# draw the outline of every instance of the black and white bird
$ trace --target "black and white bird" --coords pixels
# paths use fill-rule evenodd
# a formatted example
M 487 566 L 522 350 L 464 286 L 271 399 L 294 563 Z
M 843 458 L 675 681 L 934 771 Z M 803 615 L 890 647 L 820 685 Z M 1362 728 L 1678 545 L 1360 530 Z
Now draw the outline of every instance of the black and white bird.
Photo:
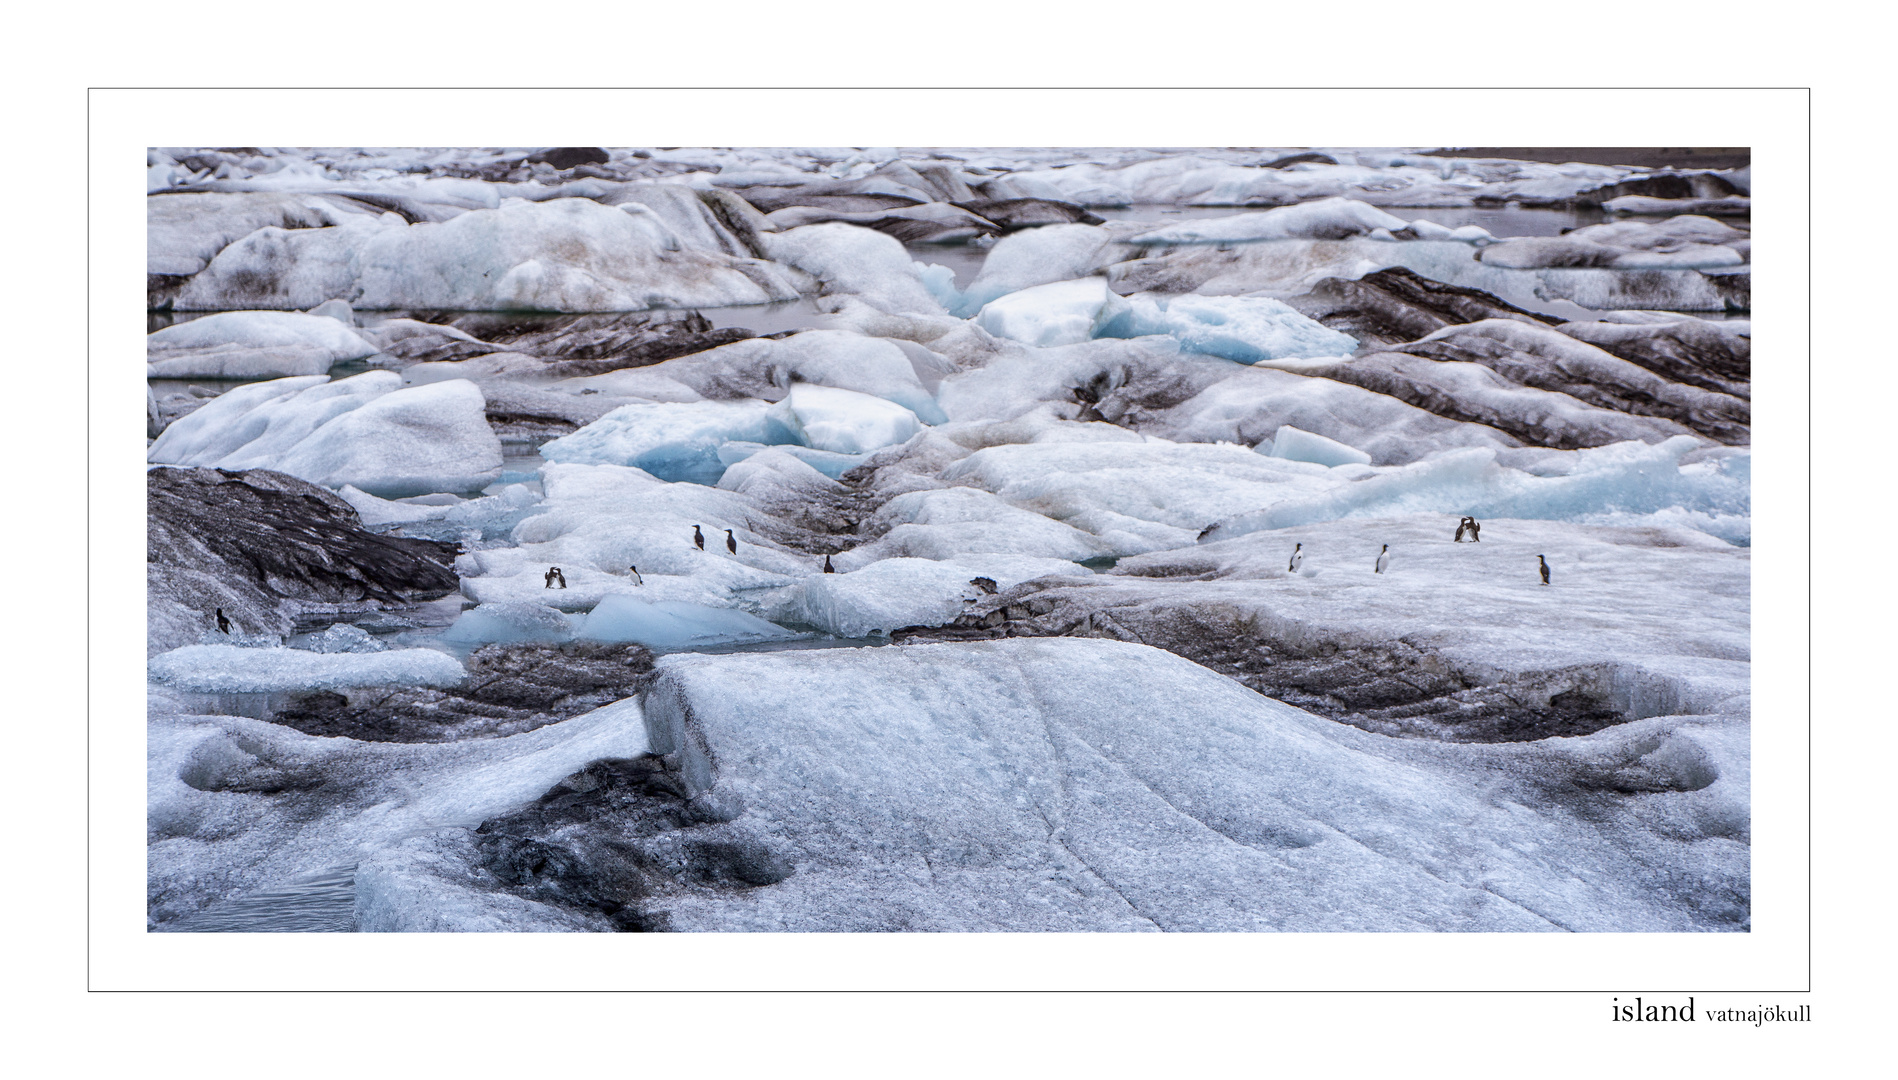
M 553 567 L 551 571 L 554 579 L 558 584 L 559 588 L 564 589 L 568 588 L 567 582 L 561 569 L 557 567 Z
M 826 554 L 823 566 L 823 573 L 830 574 L 836 573 L 830 556 Z
M 228 635 L 231 631 L 232 623 L 224 614 L 221 608 L 216 608 L 215 613 L 217 626 L 220 631 Z
M 694 543 L 699 550 L 703 551 L 705 546 L 705 541 L 700 526 L 695 524 L 693 527 L 694 533 Z
M 1480 542 L 1480 524 L 1472 517 L 1467 517 L 1466 520 L 1471 540 L 1474 542 Z
M 1385 544 L 1376 559 L 1374 573 L 1382 574 L 1389 565 L 1390 559 L 1388 544 Z
M 737 551 L 737 545 L 732 529 L 726 529 L 726 547 L 729 553 L 735 555 Z
M 1459 543 L 1463 541 L 1468 530 L 1472 519 L 1466 516 L 1460 519 L 1455 533 L 1453 542 Z
M 1302 543 L 1296 543 L 1294 551 L 1291 556 L 1288 566 L 1288 573 L 1297 573 L 1302 565 L 1303 558 L 1302 553 Z
M 555 578 L 559 573 L 558 567 L 550 567 L 544 575 L 544 588 L 552 589 Z
M 1543 555 L 1538 553 L 1539 569 L 1542 584 L 1546 586 L 1550 584 L 1550 569 Z
M 634 579 L 634 583 L 637 587 L 643 585 L 643 579 L 637 569 L 636 564 L 629 567 L 629 572 Z

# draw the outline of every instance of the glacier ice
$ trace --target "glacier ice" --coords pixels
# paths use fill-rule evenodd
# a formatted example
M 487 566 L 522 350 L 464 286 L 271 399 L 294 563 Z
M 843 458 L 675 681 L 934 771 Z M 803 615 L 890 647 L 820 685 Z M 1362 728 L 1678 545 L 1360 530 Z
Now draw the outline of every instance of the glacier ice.
M 794 384 L 776 410 L 778 420 L 797 435 L 795 440 L 812 448 L 837 454 L 860 455 L 907 440 L 923 427 L 914 413 L 899 404 L 866 394 L 815 384 Z
M 771 259 L 802 271 L 821 283 L 826 292 L 854 294 L 880 310 L 893 313 L 942 314 L 943 310 L 921 280 L 915 264 L 899 241 L 880 232 L 841 222 L 802 226 L 781 233 L 765 234 L 764 242 Z
M 1222 218 L 1199 219 L 1153 229 L 1128 238 L 1125 243 L 1146 246 L 1196 244 L 1225 244 L 1290 239 L 1339 239 L 1366 235 L 1376 229 L 1401 230 L 1410 223 L 1355 199 L 1336 197 Z
M 732 402 L 638 403 L 622 406 L 576 432 L 541 445 L 540 454 L 546 461 L 577 464 L 612 464 L 638 468 L 662 479 L 714 484 L 725 468 L 717 450 L 729 440 L 771 445 L 798 442 L 797 435 L 786 423 L 783 413 L 766 402 L 753 400 Z
M 509 644 L 538 642 L 557 643 L 574 637 L 575 627 L 562 612 L 545 604 L 518 602 L 482 603 L 460 614 L 452 625 L 442 635 L 443 640 L 464 648 L 491 643 Z
M 939 625 L 952 621 L 979 592 L 969 583 L 975 576 L 987 576 L 1004 588 L 1039 577 L 1089 573 L 1071 562 L 1013 554 L 964 553 L 940 559 L 899 557 L 882 559 L 854 571 L 808 576 L 777 596 L 766 614 L 781 624 L 806 626 L 842 637 L 857 638 L 885 635 L 911 625 Z
M 1280 301 L 1265 297 L 1155 296 L 1143 294 L 1128 298 L 1124 305 L 1100 322 L 1098 336 L 1128 338 L 1149 335 L 1168 335 L 1178 340 L 1184 350 L 1218 356 L 1246 364 L 1272 360 L 1350 355 L 1359 343 L 1348 335 L 1323 326 Z
M 619 642 L 630 641 L 659 650 L 679 650 L 715 645 L 751 643 L 795 638 L 796 634 L 743 611 L 678 601 L 647 601 L 623 594 L 606 595 L 578 624 L 577 635 L 588 639 Z
M 170 425 L 147 452 L 149 462 L 231 469 L 269 468 L 334 488 L 347 484 L 383 498 L 481 488 L 497 479 L 501 468 L 501 444 L 486 420 L 484 397 L 474 384 L 461 379 L 402 389 L 399 374 L 374 371 L 332 382 L 325 376 L 297 377 L 247 385 L 230 391 Z
M 336 319 L 294 312 L 248 311 L 218 313 L 160 329 L 147 336 L 148 377 L 256 378 L 324 374 L 336 363 L 370 357 L 380 350 Z
M 1111 291 L 1106 278 L 1097 276 L 1030 287 L 1005 295 L 984 305 L 974 318 L 976 324 L 989 333 L 1035 346 L 1054 346 L 1076 344 L 1096 337 L 1126 309 L 1126 303 Z
M 1262 443 L 1255 449 L 1270 456 L 1331 466 L 1351 464 L 1369 465 L 1372 460 L 1371 455 L 1348 445 L 1289 425 L 1280 425 L 1269 444 Z
M 154 681 L 194 692 L 277 692 L 393 685 L 428 686 L 454 685 L 465 676 L 461 665 L 453 657 L 430 649 L 398 649 L 375 652 L 324 653 L 290 648 L 248 648 L 229 645 L 190 645 L 159 654 L 148 662 L 148 673 Z

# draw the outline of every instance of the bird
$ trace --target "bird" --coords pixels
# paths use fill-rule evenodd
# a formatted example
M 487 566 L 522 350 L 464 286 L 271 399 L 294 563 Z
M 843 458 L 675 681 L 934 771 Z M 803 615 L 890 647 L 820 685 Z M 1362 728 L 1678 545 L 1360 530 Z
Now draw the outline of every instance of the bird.
M 629 566 L 629 571 L 633 578 L 636 586 L 643 585 L 643 579 L 637 569 L 636 565 Z
M 735 555 L 737 551 L 737 544 L 733 535 L 733 530 L 726 528 L 726 547 L 729 553 Z
M 1376 560 L 1374 572 L 1379 574 L 1383 573 L 1389 564 L 1390 558 L 1388 544 L 1384 544 Z
M 550 567 L 544 575 L 544 588 L 552 589 L 555 577 L 559 572 L 557 567 Z
M 1466 518 L 1471 540 L 1475 542 L 1480 542 L 1480 524 L 1472 517 Z
M 1302 553 L 1302 543 L 1296 543 L 1294 551 L 1291 556 L 1288 566 L 1288 573 L 1296 573 L 1301 567 L 1303 558 Z
M 827 574 L 836 573 L 830 556 L 826 554 L 823 566 L 823 572 Z
M 1543 555 L 1538 553 L 1539 567 L 1542 584 L 1546 586 L 1550 584 L 1550 570 Z
M 693 527 L 694 533 L 694 542 L 698 549 L 704 551 L 705 543 L 700 526 L 695 524 Z
M 215 610 L 216 622 L 219 630 L 228 635 L 231 631 L 232 622 L 223 614 L 221 607 Z
M 568 586 L 564 574 L 559 567 L 554 567 L 551 571 L 560 588 L 565 590 Z
M 1465 535 L 1469 528 L 1472 519 L 1467 516 L 1460 518 L 1455 534 L 1453 542 L 1463 542 Z
M 969 584 L 975 587 L 983 593 L 993 595 L 998 591 L 998 586 L 996 581 L 990 577 L 982 576 L 970 579 Z

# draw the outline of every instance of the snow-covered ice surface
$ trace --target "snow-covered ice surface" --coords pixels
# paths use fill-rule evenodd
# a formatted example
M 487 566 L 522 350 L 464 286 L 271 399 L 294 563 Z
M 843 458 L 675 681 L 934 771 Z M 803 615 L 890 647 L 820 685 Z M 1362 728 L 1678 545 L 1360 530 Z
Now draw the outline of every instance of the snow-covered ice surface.
M 151 926 L 234 929 L 302 895 L 324 910 L 276 925 L 360 930 L 1744 930 L 1749 924 L 1750 173 L 1435 157 L 1423 149 L 153 149 L 148 155 L 148 461 L 255 473 L 238 529 L 270 531 L 269 545 L 219 537 L 216 563 L 170 532 L 164 626 L 153 623 L 150 686 Z M 311 718 L 401 707 L 422 716 L 453 694 L 526 693 L 537 705 L 456 729 L 455 742 L 386 742 L 397 727 L 317 728 Z M 619 667 L 609 693 L 542 715 L 535 665 Z M 427 584 L 449 607 L 425 625 L 342 595 L 358 580 Z M 439 571 L 335 564 L 351 559 L 438 559 Z M 253 623 L 226 635 L 199 609 L 223 604 Z M 292 542 L 321 501 L 327 541 Z M 264 718 L 195 715 L 235 698 Z

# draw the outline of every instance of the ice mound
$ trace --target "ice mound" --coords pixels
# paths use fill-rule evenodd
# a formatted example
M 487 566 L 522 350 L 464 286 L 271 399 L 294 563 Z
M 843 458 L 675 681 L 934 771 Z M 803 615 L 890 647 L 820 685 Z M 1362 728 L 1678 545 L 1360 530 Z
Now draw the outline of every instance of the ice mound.
M 1106 278 L 1098 276 L 1040 285 L 1009 293 L 984 305 L 974 318 L 976 324 L 989 333 L 1038 347 L 1075 344 L 1094 338 L 1126 310 L 1127 304 L 1111 291 Z
M 388 646 L 366 630 L 348 623 L 336 623 L 320 634 L 311 635 L 304 647 L 319 653 L 370 653 L 386 651 Z
M 1354 199 L 1334 197 L 1253 213 L 1220 218 L 1196 219 L 1144 232 L 1127 239 L 1127 243 L 1143 246 L 1240 243 L 1287 239 L 1318 239 L 1333 240 L 1369 234 L 1373 229 L 1398 230 L 1408 227 L 1406 221 Z
M 730 441 L 721 445 L 718 452 L 719 459 L 726 465 L 728 476 L 732 466 L 766 450 L 788 455 L 808 465 L 825 476 L 834 480 L 863 462 L 867 455 L 835 453 L 808 447 L 792 445 L 767 446 L 763 444 L 740 441 Z
M 1732 929 L 1744 913 L 1716 899 L 1747 878 L 1747 844 L 1734 838 L 1732 809 L 1745 803 L 1746 758 L 1729 723 L 1676 717 L 1555 747 L 1449 747 L 1377 737 L 1269 700 L 1185 660 L 1139 644 L 1060 638 L 736 656 L 666 658 L 644 704 L 654 751 L 674 756 L 695 801 L 724 808 L 797 868 L 791 877 L 759 889 L 683 895 L 665 905 L 675 930 L 993 930 L 1352 931 Z M 1577 798 L 1568 779 L 1625 770 L 1648 742 L 1674 749 L 1641 760 L 1667 776 L 1607 812 Z M 1507 774 L 1563 777 L 1558 785 L 1511 781 Z
M 299 229 L 263 228 L 228 246 L 182 288 L 173 303 L 182 310 L 218 310 L 239 307 L 306 309 L 336 296 L 367 309 L 446 309 L 590 312 L 743 305 L 795 298 L 796 291 L 770 264 L 682 246 L 676 234 L 656 225 L 651 215 L 632 214 L 585 199 L 559 199 L 543 202 L 514 202 L 489 210 L 474 210 L 444 222 L 408 224 L 396 216 L 352 217 L 332 228 Z
M 879 539 L 837 557 L 836 566 L 853 569 L 875 558 L 905 556 L 940 560 L 968 553 L 988 552 L 1079 562 L 1109 554 L 1108 547 L 1086 533 L 1042 515 L 1013 506 L 988 492 L 972 488 L 957 487 L 903 493 L 889 500 L 866 522 L 864 531 L 887 529 Z
M 1269 444 L 1262 444 L 1255 450 L 1273 457 L 1314 463 L 1332 467 L 1349 464 L 1369 465 L 1372 460 L 1371 455 L 1340 442 L 1287 425 L 1281 425 Z
M 761 400 L 734 402 L 638 403 L 622 406 L 576 432 L 541 445 L 540 454 L 546 461 L 576 464 L 611 464 L 637 468 L 665 480 L 715 484 L 726 466 L 719 458 L 719 446 L 734 441 L 772 445 L 799 442 L 798 433 L 787 424 L 784 412 Z
M 478 489 L 496 480 L 501 468 L 500 442 L 486 421 L 484 396 L 472 382 L 456 380 L 403 389 L 397 373 L 377 371 L 333 382 L 321 375 L 250 384 L 226 393 L 169 426 L 148 451 L 149 462 L 233 469 L 269 468 L 333 488 L 347 484 L 382 497 Z
M 1071 562 L 1015 555 L 991 554 L 963 554 L 940 560 L 901 557 L 884 559 L 852 572 L 811 575 L 784 592 L 767 614 L 776 622 L 812 627 L 847 639 L 886 635 L 909 625 L 946 625 L 966 610 L 966 602 L 982 594 L 970 582 L 973 577 L 988 576 L 1005 589 L 1026 580 L 1052 575 L 1087 573 Z
M 899 342 L 842 330 L 810 330 L 779 340 L 759 338 L 741 341 L 632 372 L 620 372 L 582 382 L 606 392 L 641 392 L 630 384 L 613 384 L 608 380 L 633 376 L 672 380 L 708 398 L 725 400 L 741 395 L 776 401 L 800 381 L 881 397 L 909 409 L 925 422 L 935 423 L 943 420 L 932 394 L 917 374 L 918 361 Z M 911 346 L 927 360 L 928 351 Z
M 687 649 L 709 645 L 750 643 L 795 638 L 795 633 L 742 611 L 674 601 L 647 602 L 627 595 L 609 595 L 578 623 L 577 636 L 598 641 L 633 642 L 660 650 Z
M 892 313 L 944 314 L 943 310 L 921 280 L 915 264 L 899 241 L 881 232 L 839 222 L 803 226 L 761 237 L 772 260 L 805 272 L 822 283 L 825 294 L 854 294 L 878 309 Z
M 923 427 L 914 412 L 893 402 L 857 392 L 801 382 L 793 386 L 775 411 L 779 423 L 796 434 L 796 441 L 816 449 L 842 455 L 863 455 L 885 446 L 905 442 Z
M 1428 512 L 1502 518 L 1581 521 L 1614 514 L 1640 515 L 1680 509 L 1719 516 L 1729 523 L 1750 516 L 1750 455 L 1741 453 L 1684 465 L 1680 459 L 1703 444 L 1689 436 L 1678 436 L 1653 445 L 1631 442 L 1575 451 L 1538 450 L 1509 452 L 1523 467 L 1501 464 L 1498 451 L 1480 448 L 1449 451 L 1410 465 L 1382 468 L 1332 484 L 1322 491 L 1287 492 L 1270 507 L 1221 520 L 1206 539 L 1224 539 L 1254 531 L 1344 519 Z
M 1105 229 L 1090 225 L 1070 224 L 1032 228 L 1002 238 L 990 249 L 977 276 L 966 291 L 953 298 L 952 314 L 969 318 L 989 302 L 1009 293 L 1036 286 L 1087 277 L 1112 261 L 1112 235 Z
M 1263 297 L 1151 296 L 1142 294 L 1127 299 L 1125 305 L 1100 323 L 1098 336 L 1129 338 L 1147 335 L 1169 335 L 1179 340 L 1183 349 L 1249 364 L 1269 360 L 1350 355 L 1359 345 L 1354 338 L 1319 324 L 1281 301 Z
M 434 744 L 383 743 L 307 736 L 286 727 L 241 716 L 187 717 L 160 708 L 148 731 L 151 917 L 160 927 L 220 897 L 287 881 L 323 868 L 360 863 L 373 869 L 356 881 L 359 929 L 376 929 L 380 925 L 363 916 L 378 909 L 377 859 L 414 836 L 473 827 L 491 815 L 531 802 L 594 759 L 638 757 L 649 747 L 639 701 L 630 698 L 558 724 L 503 738 Z M 321 812 L 310 816 L 269 813 L 267 807 L 276 796 L 259 793 L 271 782 L 282 784 L 285 771 L 339 781 L 325 785 Z
M 534 642 L 555 643 L 574 637 L 574 627 L 565 614 L 545 604 L 500 602 L 483 604 L 462 613 L 442 636 L 443 640 L 463 647 L 491 643 L 509 644 Z
M 321 653 L 289 648 L 242 648 L 225 645 L 191 645 L 160 654 L 147 663 L 150 679 L 184 690 L 214 693 L 237 692 L 277 692 L 393 685 L 446 686 L 459 682 L 465 676 L 461 665 L 449 655 L 429 649 L 405 649 L 366 653 Z
M 147 336 L 148 377 L 251 378 L 324 374 L 336 363 L 372 356 L 380 350 L 336 319 L 294 312 L 248 311 L 215 314 L 158 330 Z
M 221 249 L 265 227 L 305 230 L 337 225 L 349 218 L 380 213 L 362 205 L 316 195 L 257 192 L 176 192 L 145 200 L 147 273 L 153 275 L 191 275 L 200 272 Z
M 1688 243 L 1668 250 L 1626 248 L 1583 237 L 1578 232 L 1564 236 L 1509 239 L 1483 249 L 1477 257 L 1486 264 L 1515 269 L 1571 267 L 1594 267 L 1624 270 L 1655 269 L 1729 269 L 1744 265 L 1747 261 L 1738 251 L 1726 246 Z

